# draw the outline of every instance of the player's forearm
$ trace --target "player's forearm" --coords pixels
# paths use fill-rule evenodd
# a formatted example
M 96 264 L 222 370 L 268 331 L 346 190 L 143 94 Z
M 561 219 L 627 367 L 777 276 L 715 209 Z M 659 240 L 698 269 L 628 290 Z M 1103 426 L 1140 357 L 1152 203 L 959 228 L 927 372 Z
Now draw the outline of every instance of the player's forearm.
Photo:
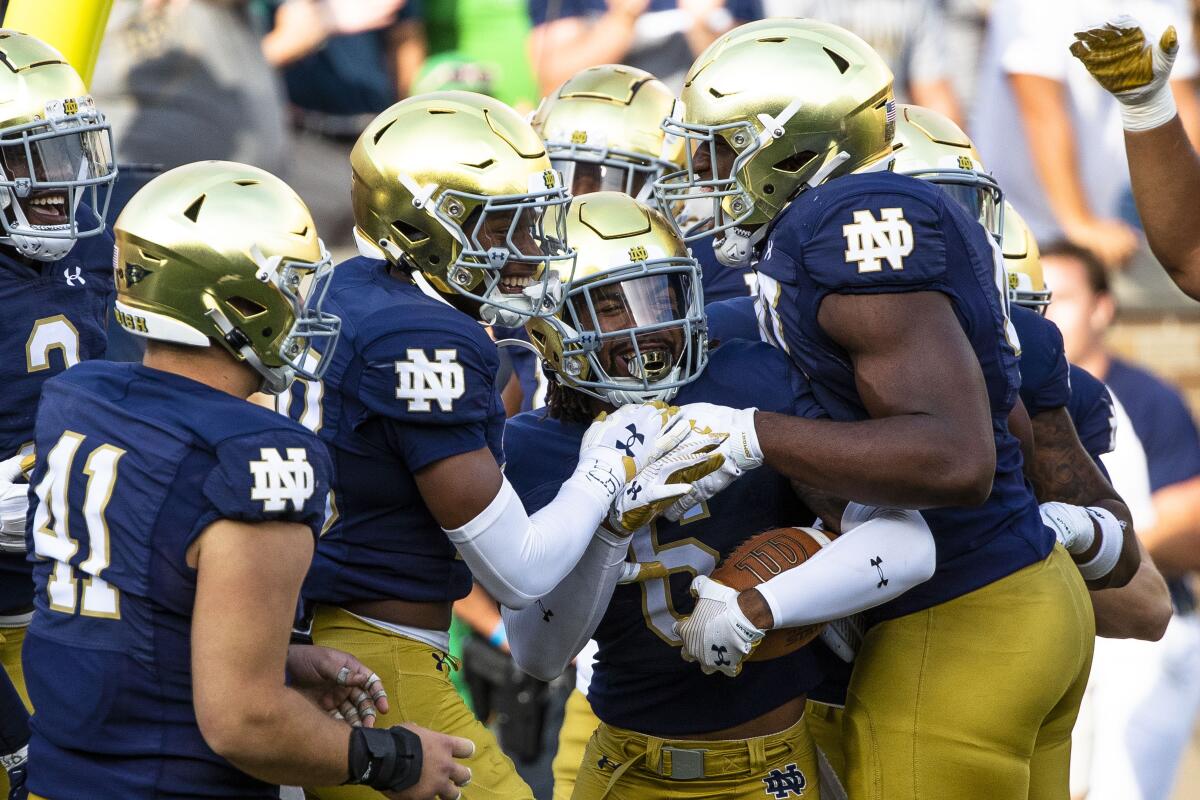
M 1147 552 L 1140 550 L 1140 563 L 1132 579 L 1124 587 L 1090 592 L 1096 623 L 1096 635 L 1107 638 L 1127 638 L 1156 641 L 1163 636 L 1172 614 L 1170 595 L 1164 579 Z
M 995 440 L 963 433 L 931 415 L 909 414 L 852 422 L 807 419 L 758 411 L 755 417 L 758 438 L 767 464 L 793 480 L 867 505 L 916 509 L 949 506 L 970 506 L 984 502 L 989 497 L 995 472 Z
M 1180 118 L 1176 117 L 1154 129 L 1124 133 L 1134 200 L 1151 250 L 1181 289 L 1200 300 L 1200 225 L 1196 224 L 1195 202 L 1200 195 L 1200 156 L 1193 150 Z
M 578 21 L 564 20 L 535 28 L 530 38 L 530 52 L 543 94 L 549 94 L 580 70 L 593 65 L 622 62 L 632 44 L 636 17 L 616 12 L 608 12 L 590 25 Z M 565 23 L 578 27 L 578 35 L 571 37 L 561 35 L 551 27 Z
M 247 692 L 244 697 L 225 698 L 225 708 L 214 713 L 198 715 L 205 740 L 214 750 L 247 774 L 269 783 L 320 786 L 340 785 L 349 778 L 349 754 L 350 726 L 329 717 L 300 694 L 282 686 L 270 690 Z
M 1034 169 L 1051 208 L 1060 224 L 1066 227 L 1094 216 L 1086 198 L 1078 168 L 1073 127 L 1069 114 L 1065 97 L 1065 87 L 1058 81 L 1034 75 L 1011 75 L 1010 79 Z
M 1200 476 L 1184 482 L 1167 486 L 1155 492 L 1152 497 L 1155 513 L 1155 523 L 1152 528 L 1140 532 L 1143 542 L 1164 575 L 1172 577 L 1200 569 Z
M 594 537 L 574 570 L 552 591 L 535 605 L 521 610 L 502 609 L 511 652 L 518 666 L 527 673 L 542 680 L 552 680 L 564 670 L 592 635 L 599 624 L 608 605 L 621 573 L 628 544 L 625 538 L 601 531 Z

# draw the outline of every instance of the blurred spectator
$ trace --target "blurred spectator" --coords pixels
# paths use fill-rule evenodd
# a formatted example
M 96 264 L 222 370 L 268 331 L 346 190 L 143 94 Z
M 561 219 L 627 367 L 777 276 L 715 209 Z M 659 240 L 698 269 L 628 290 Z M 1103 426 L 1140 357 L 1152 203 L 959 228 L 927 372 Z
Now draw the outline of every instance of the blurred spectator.
M 1041 250 L 1046 283 L 1054 292 L 1048 315 L 1062 330 L 1067 358 L 1104 381 L 1126 412 L 1134 433 L 1145 451 L 1154 521 L 1137 532 L 1170 586 L 1175 613 L 1162 640 L 1156 643 L 1123 641 L 1097 646 L 1091 703 L 1090 756 L 1085 778 L 1088 800 L 1147 800 L 1167 797 L 1200 705 L 1200 626 L 1195 613 L 1195 600 L 1182 578 L 1200 567 L 1200 434 L 1179 392 L 1148 372 L 1111 355 L 1103 340 L 1116 312 L 1104 267 L 1089 251 L 1066 243 Z M 1123 465 L 1116 465 L 1115 478 Z
M 854 3 L 843 0 L 763 0 L 767 16 L 808 17 L 835 24 L 854 32 L 874 48 L 891 68 L 895 76 L 894 84 L 897 101 L 925 106 L 948 116 L 961 126 L 963 122 L 961 110 L 949 78 L 944 13 L 936 0 L 858 0 Z
M 486 93 L 523 112 L 531 110 L 540 98 L 529 61 L 528 50 L 512 43 L 526 41 L 530 28 L 526 0 L 455 0 L 455 2 L 429 2 L 425 9 L 425 23 L 430 53 L 440 55 L 453 52 L 478 65 L 489 73 L 490 88 Z
M 264 60 L 244 0 L 117 0 L 111 13 L 91 90 L 113 127 L 118 163 L 156 164 L 168 168 L 203 159 L 223 159 L 249 163 L 283 176 L 288 161 L 287 134 L 282 92 L 276 77 Z
M 980 56 L 983 50 L 992 0 L 940 0 L 939 5 L 943 8 L 946 35 L 943 45 L 948 74 L 956 97 L 964 113 L 973 106 L 977 90 L 977 80 Z
M 681 90 L 684 76 L 697 55 L 719 36 L 739 24 L 761 18 L 764 12 L 760 0 L 529 0 L 529 13 L 534 26 L 530 39 L 530 57 L 543 94 L 548 94 L 570 77 L 586 67 L 608 63 L 621 63 L 640 68 L 657 76 L 675 92 Z
M 1118 216 L 1130 193 L 1118 106 L 1114 98 L 1100 87 L 1068 50 L 1074 32 L 1116 13 L 1131 13 L 1155 31 L 1188 18 L 1187 0 L 1061 0 L 1052 4 L 1039 0 L 995 0 L 970 128 L 976 144 L 1012 203 L 1021 209 L 1038 240 L 1064 238 L 1093 252 L 1108 268 L 1124 266 L 1138 245 L 1138 235 L 1132 225 Z M 1174 73 L 1178 110 L 1194 142 L 1200 134 L 1200 109 L 1188 83 L 1197 73 L 1197 59 L 1188 25 L 1180 26 L 1181 50 Z M 1020 125 L 1024 135 L 1014 135 L 1014 124 Z

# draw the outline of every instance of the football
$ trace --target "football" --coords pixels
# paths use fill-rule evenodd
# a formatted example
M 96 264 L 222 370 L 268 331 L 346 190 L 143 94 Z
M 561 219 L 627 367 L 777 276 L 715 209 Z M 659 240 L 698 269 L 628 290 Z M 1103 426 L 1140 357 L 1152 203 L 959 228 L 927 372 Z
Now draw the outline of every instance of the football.
M 750 589 L 804 562 L 830 541 L 824 533 L 813 528 L 795 527 L 783 527 L 762 532 L 747 539 L 725 558 L 710 577 L 740 591 Z M 747 661 L 763 661 L 781 657 L 793 652 L 812 641 L 821 631 L 823 624 L 811 625 L 770 631 L 757 646 Z

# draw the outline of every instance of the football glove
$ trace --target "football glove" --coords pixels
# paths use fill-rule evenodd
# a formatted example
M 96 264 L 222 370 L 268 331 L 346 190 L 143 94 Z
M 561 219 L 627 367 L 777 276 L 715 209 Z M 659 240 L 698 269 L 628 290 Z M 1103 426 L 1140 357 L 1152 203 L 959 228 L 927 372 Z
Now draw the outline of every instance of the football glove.
M 28 753 L 28 746 L 26 745 L 16 752 L 11 754 L 0 756 L 0 764 L 5 770 L 8 776 L 9 786 L 8 800 L 26 800 L 28 793 L 26 785 Z
M 676 414 L 679 409 L 660 403 L 627 405 L 610 414 L 602 412 L 585 433 L 580 448 L 579 468 L 587 477 L 586 485 L 608 506 L 624 486 L 652 461 L 670 452 L 688 435 L 689 429 Z
M 1097 81 L 1118 100 L 1124 128 L 1130 131 L 1148 130 L 1162 125 L 1177 114 L 1168 80 L 1179 46 L 1178 38 L 1174 26 L 1168 26 L 1156 44 L 1148 44 L 1143 30 L 1136 20 L 1127 16 L 1120 16 L 1098 26 L 1075 33 L 1076 41 L 1070 45 L 1071 54 L 1078 58 Z
M 753 625 L 737 605 L 739 592 L 706 576 L 697 576 L 691 584 L 691 593 L 698 598 L 692 614 L 674 625 L 675 634 L 682 640 L 681 656 L 688 661 L 699 662 L 704 673 L 711 674 L 718 671 L 732 677 L 739 675 L 744 660 L 767 633 Z
M 669 507 L 663 515 L 669 520 L 677 521 L 690 509 L 716 495 L 744 473 L 762 465 L 763 457 L 755 429 L 754 418 L 755 408 L 735 409 L 704 403 L 692 403 L 679 408 L 679 416 L 687 420 L 692 430 L 706 434 L 716 433 L 727 435 L 717 450 L 724 458 L 718 468 L 707 475 L 691 479 L 692 490 Z
M 673 450 L 650 463 L 627 483 L 614 502 L 608 517 L 609 526 L 618 534 L 628 535 L 648 524 L 665 510 L 688 495 L 693 489 L 692 482 L 703 478 L 722 468 L 726 457 L 717 450 L 726 439 L 727 435 L 689 430 L 685 439 Z
M 0 462 L 0 552 L 24 553 L 26 549 L 25 531 L 26 513 L 28 509 L 28 495 L 29 485 L 24 482 L 21 466 L 22 458 L 18 455 Z

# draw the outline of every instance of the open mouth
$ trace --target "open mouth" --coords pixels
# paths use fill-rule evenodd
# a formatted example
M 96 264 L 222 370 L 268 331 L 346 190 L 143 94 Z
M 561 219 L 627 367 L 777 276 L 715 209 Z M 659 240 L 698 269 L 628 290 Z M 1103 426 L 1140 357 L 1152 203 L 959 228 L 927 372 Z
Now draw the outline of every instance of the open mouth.
M 505 267 L 501 274 L 501 278 L 499 282 L 499 288 L 503 294 L 519 295 L 528 287 L 534 283 L 533 270 L 527 265 L 510 265 Z
M 639 342 L 640 352 L 635 352 L 631 347 L 615 355 L 619 364 L 623 366 L 627 376 L 639 379 L 655 379 L 662 376 L 672 367 L 673 359 L 668 343 L 663 342 Z
M 69 223 L 69 216 L 67 206 L 67 192 L 63 190 L 41 190 L 32 192 L 29 197 L 22 201 L 22 209 L 31 225 L 42 227 L 49 227 L 62 226 Z

